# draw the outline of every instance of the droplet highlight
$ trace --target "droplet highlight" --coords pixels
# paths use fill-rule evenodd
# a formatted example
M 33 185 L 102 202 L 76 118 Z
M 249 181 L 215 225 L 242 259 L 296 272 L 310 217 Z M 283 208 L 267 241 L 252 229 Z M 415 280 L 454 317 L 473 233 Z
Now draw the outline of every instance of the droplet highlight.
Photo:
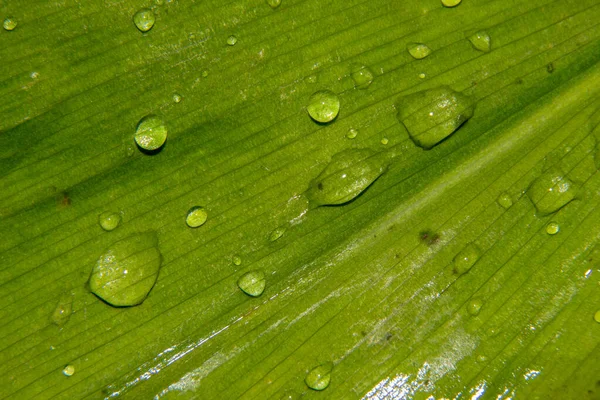
M 474 113 L 475 105 L 469 97 L 446 86 L 423 91 L 404 96 L 399 98 L 396 105 L 398 110 L 397 118 L 406 128 L 411 139 L 417 146 L 427 150 L 432 148 L 459 129 Z
M 75 372 L 75 368 L 73 365 L 69 364 L 64 367 L 62 371 L 63 375 L 69 377 L 73 376 Z
M 497 203 L 502 207 L 506 209 L 510 208 L 513 204 L 512 198 L 511 197 L 508 193 L 504 192 L 499 195 L 497 199 Z
M 330 90 L 323 90 L 314 93 L 310 98 L 307 107 L 308 113 L 313 120 L 320 123 L 326 123 L 330 122 L 336 118 L 340 109 L 340 102 L 338 96 Z
M 481 309 L 483 306 L 483 301 L 480 299 L 471 299 L 467 305 L 467 311 L 470 315 L 475 316 L 476 316 L 480 313 Z
M 278 7 L 281 5 L 281 1 L 283 0 L 266 0 L 267 4 L 273 9 L 279 8 Z
M 153 115 L 143 117 L 138 123 L 134 138 L 136 143 L 140 149 L 151 152 L 160 149 L 165 143 L 167 139 L 167 128 L 163 120 L 157 116 Z
M 475 49 L 484 52 L 489 52 L 491 48 L 491 39 L 489 35 L 486 31 L 479 31 L 474 34 L 468 37 L 468 39 L 472 45 Z
M 461 3 L 462 0 L 441 0 L 443 6 L 449 8 L 457 6 Z
M 250 296 L 254 297 L 258 297 L 262 294 L 264 290 L 266 285 L 266 281 L 265 276 L 263 272 L 259 270 L 254 270 L 246 273 L 239 278 L 237 283 L 239 288 L 245 293 Z
M 144 301 L 156 282 L 161 264 L 161 256 L 158 246 L 158 239 L 155 233 L 145 233 L 134 235 L 116 242 L 103 252 L 95 263 L 88 283 L 90 289 L 94 294 L 107 303 L 115 307 L 132 306 L 140 304 Z
M 146 32 L 150 30 L 154 26 L 155 20 L 155 16 L 152 10 L 148 9 L 149 8 L 144 8 L 135 13 L 133 17 L 133 21 L 136 27 L 142 32 Z
M 237 37 L 233 35 L 232 35 L 227 38 L 227 44 L 230 46 L 234 46 L 237 42 Z
M 200 206 L 195 206 L 189 209 L 186 216 L 186 224 L 191 228 L 197 228 L 203 225 L 207 221 L 208 215 L 207 210 Z
M 368 66 L 362 65 L 353 65 L 351 75 L 351 77 L 354 83 L 355 88 L 362 89 L 367 89 L 372 83 L 374 79 L 374 74 L 372 70 Z
M 554 222 L 551 222 L 546 225 L 546 233 L 550 235 L 555 235 L 560 232 L 560 227 L 558 223 Z
M 454 258 L 453 261 L 453 270 L 457 275 L 461 275 L 469 271 L 476 263 L 480 257 L 480 250 L 475 244 L 471 243 L 464 247 Z
M 527 189 L 526 193 L 536 208 L 540 215 L 548 215 L 556 212 L 569 203 L 574 200 L 577 194 L 577 189 L 573 182 L 566 177 L 558 168 L 551 168 L 534 181 L 531 186 Z
M 318 366 L 313 369 L 306 375 L 305 380 L 306 385 L 311 389 L 318 391 L 325 390 L 329 385 L 331 381 L 331 375 L 333 368 L 333 362 L 329 362 Z
M 104 211 L 106 212 L 101 213 L 98 218 L 98 222 L 102 229 L 106 231 L 111 231 L 117 228 L 122 220 L 121 214 L 109 211 Z
M 407 50 L 412 57 L 416 59 L 421 59 L 425 58 L 429 55 L 430 55 L 432 51 L 427 45 L 420 43 L 409 43 L 407 46 Z
M 12 18 L 13 17 L 9 17 L 3 20 L 3 27 L 6 31 L 10 31 L 14 30 L 17 26 L 18 23 L 17 23 L 16 19 Z

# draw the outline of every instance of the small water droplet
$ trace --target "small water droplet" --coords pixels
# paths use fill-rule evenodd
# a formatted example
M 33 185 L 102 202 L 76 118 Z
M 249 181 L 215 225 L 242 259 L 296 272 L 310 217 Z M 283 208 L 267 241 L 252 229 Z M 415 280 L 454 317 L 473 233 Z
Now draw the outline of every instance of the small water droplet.
M 283 227 L 278 227 L 274 230 L 273 230 L 269 236 L 269 241 L 273 242 L 281 238 L 284 234 L 286 229 Z
M 305 380 L 306 385 L 310 388 L 314 390 L 320 391 L 326 389 L 329 385 L 331 381 L 331 373 L 333 369 L 333 362 L 329 362 L 318 366 L 313 369 L 306 375 Z
M 346 134 L 346 137 L 349 139 L 353 139 L 357 137 L 358 133 L 358 130 L 351 128 L 351 130 L 350 128 Z
M 462 0 L 441 0 L 443 6 L 449 8 L 454 7 L 460 4 Z
M 306 81 L 311 84 L 317 83 L 318 79 L 316 75 L 311 75 L 307 77 L 306 76 Z
M 486 362 L 488 360 L 487 356 L 486 356 L 482 354 L 477 356 L 477 361 L 481 363 Z
M 557 211 L 575 199 L 577 192 L 576 186 L 557 168 L 551 168 L 534 181 L 531 186 L 527 189 L 526 193 L 536 208 L 539 214 L 544 215 L 548 215 Z
M 311 181 L 306 194 L 311 204 L 318 206 L 325 205 L 338 205 L 346 203 L 354 199 L 384 173 L 388 165 L 388 158 L 369 149 L 347 149 L 332 156 L 331 161 L 317 177 Z
M 336 118 L 339 112 L 340 106 L 340 102 L 338 96 L 330 90 L 322 90 L 314 93 L 310 98 L 307 106 L 307 110 L 311 118 L 315 121 L 321 123 L 326 123 L 330 122 Z
M 263 272 L 259 270 L 254 270 L 246 273 L 239 278 L 237 283 L 239 288 L 245 293 L 252 297 L 256 297 L 260 296 L 263 292 L 265 288 L 266 284 L 265 276 Z
M 161 148 L 167 140 L 167 128 L 162 119 L 154 115 L 149 115 L 142 118 L 138 123 L 134 138 L 140 149 L 147 151 L 155 151 Z
M 200 206 L 194 206 L 188 210 L 186 217 L 186 224 L 192 228 L 196 228 L 202 226 L 207 220 L 208 215 L 206 210 Z
M 497 203 L 505 209 L 506 209 L 510 208 L 513 204 L 512 198 L 511 197 L 508 193 L 504 192 L 499 195 L 497 199 Z
M 474 115 L 475 106 L 469 97 L 453 90 L 446 86 L 437 88 L 423 91 L 400 97 L 397 102 L 396 107 L 398 109 L 397 118 L 406 128 L 412 141 L 418 146 L 426 149 L 430 149 L 452 134 Z
M 560 229 L 560 227 L 558 223 L 554 222 L 551 222 L 547 224 L 546 229 L 547 234 L 552 235 L 559 233 Z
M 98 220 L 100 226 L 106 231 L 111 231 L 117 228 L 121 221 L 121 215 L 117 213 L 109 211 L 105 211 L 99 215 Z
M 424 79 L 426 76 L 426 74 L 424 73 L 420 73 L 419 76 L 419 78 Z
M 147 8 L 143 8 L 136 12 L 133 17 L 133 21 L 136 27 L 142 32 L 146 32 L 150 30 L 153 26 L 155 22 L 155 16 L 152 10 Z
M 236 255 L 232 257 L 232 261 L 234 265 L 239 266 L 242 264 L 242 259 L 241 257 Z
M 71 293 L 63 293 L 60 297 L 55 309 L 51 316 L 51 321 L 61 329 L 69 320 L 72 313 L 72 309 L 73 297 Z
M 143 233 L 134 235 L 116 242 L 101 254 L 93 268 L 89 281 L 89 287 L 92 292 L 107 303 L 117 307 L 140 305 L 151 290 L 158 276 L 161 263 L 161 255 L 158 248 L 158 240 L 155 233 Z
M 35 71 L 31 73 L 30 76 L 33 79 L 35 79 L 39 78 L 39 74 L 40 76 L 39 72 Z
M 354 87 L 361 89 L 366 89 L 370 86 L 374 79 L 374 73 L 369 67 L 364 65 L 354 64 L 352 67 L 351 77 L 354 82 Z
M 555 68 L 553 63 L 552 62 L 546 65 L 548 66 L 546 68 L 548 73 L 551 74 L 554 72 Z
M 386 137 L 382 138 L 380 142 L 381 142 L 382 145 L 387 145 L 389 142 L 388 138 L 384 138 Z
M 489 35 L 486 31 L 479 31 L 474 34 L 468 37 L 468 39 L 471 43 L 474 48 L 480 51 L 485 52 L 489 52 L 491 48 L 491 39 Z
M 407 50 L 412 57 L 416 59 L 422 59 L 426 57 L 431 54 L 432 50 L 426 45 L 421 43 L 409 43 L 407 46 Z
M 204 78 L 208 77 L 209 73 L 207 70 L 203 70 L 201 74 Z
M 73 365 L 69 364 L 64 367 L 62 371 L 63 375 L 70 377 L 75 373 L 75 368 Z
M 18 23 L 17 22 L 14 18 L 10 17 L 7 17 L 3 22 L 3 28 L 7 31 L 11 31 L 15 29 Z
M 227 44 L 230 46 L 234 46 L 237 42 L 237 37 L 233 35 L 232 35 L 227 38 Z
M 600 323 L 600 310 L 599 310 L 595 312 L 594 316 L 594 320 L 598 323 Z
M 267 4 L 273 9 L 274 9 L 280 6 L 282 0 L 266 0 Z
M 182 99 L 181 95 L 177 94 L 179 93 L 174 93 L 172 98 L 174 103 L 180 103 Z
M 470 300 L 467 306 L 467 310 L 470 315 L 475 316 L 479 314 L 481 309 L 483 305 L 483 301 L 480 299 L 473 299 L 471 300 Z
M 460 275 L 468 272 L 479 259 L 480 255 L 480 250 L 475 244 L 471 243 L 464 247 L 454 258 L 453 261 L 453 269 L 456 274 Z

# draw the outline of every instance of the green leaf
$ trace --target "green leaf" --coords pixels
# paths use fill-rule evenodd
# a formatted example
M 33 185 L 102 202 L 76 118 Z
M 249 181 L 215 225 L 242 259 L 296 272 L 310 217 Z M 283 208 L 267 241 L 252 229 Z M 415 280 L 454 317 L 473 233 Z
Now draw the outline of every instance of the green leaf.
M 0 3 L 0 18 L 11 20 L 0 32 L 0 292 L 0 398 L 148 398 L 249 399 L 312 398 L 347 399 L 502 398 L 600 398 L 600 322 L 600 185 L 598 140 L 600 136 L 600 4 L 594 0 L 465 0 L 450 9 L 437 0 L 310 0 L 256 1 L 109 0 L 32 2 L 19 0 Z M 115 308 L 90 292 L 89 279 L 97 259 L 116 243 L 143 233 L 157 238 L 161 260 L 157 281 L 141 305 Z M 421 149 L 398 120 L 400 99 L 446 86 L 475 104 L 472 115 Z M 313 122 L 306 110 L 311 95 L 325 89 L 338 95 L 339 115 L 326 125 Z M 141 152 L 134 139 L 138 123 L 150 114 L 157 117 L 167 143 L 152 152 Z M 264 273 L 265 291 L 258 297 L 247 296 L 237 283 L 250 270 Z M 364 164 L 335 162 L 339 154 L 370 154 L 386 166 L 364 169 Z M 308 205 L 319 175 L 334 185 L 336 194 Z M 318 391 L 306 386 L 307 375 L 320 365 L 328 368 L 326 389 Z M 134 15 L 145 8 L 153 12 L 154 24 L 144 32 L 134 24 Z M 192 229 L 185 222 L 191 208 L 202 207 L 209 219 Z M 413 43 L 425 44 L 432 54 L 415 60 L 406 49 Z M 470 41 L 482 31 L 489 35 L 489 51 L 478 50 Z M 345 168 L 352 172 L 348 188 L 335 176 Z

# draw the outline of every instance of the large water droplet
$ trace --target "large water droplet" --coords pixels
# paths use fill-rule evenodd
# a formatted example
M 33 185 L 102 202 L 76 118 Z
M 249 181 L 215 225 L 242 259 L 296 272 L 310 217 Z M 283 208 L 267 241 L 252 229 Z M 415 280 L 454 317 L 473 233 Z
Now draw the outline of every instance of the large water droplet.
M 510 208 L 513 204 L 512 198 L 511 197 L 508 193 L 504 192 L 499 195 L 497 199 L 498 204 L 501 206 L 505 209 L 506 209 Z
M 547 234 L 551 235 L 555 235 L 560 232 L 560 227 L 558 223 L 554 222 L 551 222 L 547 224 L 546 229 Z
M 152 10 L 148 9 L 149 8 L 144 8 L 135 13 L 133 17 L 133 21 L 136 27 L 142 32 L 146 32 L 150 30 L 153 26 L 155 22 L 155 16 Z
M 463 274 L 469 271 L 475 264 L 479 259 L 480 255 L 480 250 L 475 244 L 471 243 L 464 247 L 455 257 L 453 261 L 454 267 L 454 272 L 459 275 Z
M 161 263 L 161 255 L 158 249 L 158 240 L 155 233 L 145 233 L 131 236 L 113 244 L 99 257 L 94 266 L 89 281 L 89 287 L 92 292 L 107 303 L 114 306 L 134 306 L 143 302 L 154 285 L 158 275 Z
M 352 67 L 351 77 L 354 82 L 354 87 L 361 89 L 367 89 L 374 80 L 374 73 L 369 67 L 364 65 L 354 64 Z
M 491 48 L 491 39 L 488 33 L 484 31 L 479 31 L 472 35 L 468 39 L 471 43 L 475 49 L 484 52 L 489 52 Z
M 186 219 L 186 223 L 189 227 L 194 228 L 200 227 L 202 225 L 207 221 L 208 215 L 207 211 L 203 207 L 199 206 L 194 206 L 187 212 Z
M 407 49 L 409 53 L 413 58 L 418 59 L 422 59 L 426 57 L 431 54 L 431 50 L 427 45 L 420 43 L 410 43 L 407 45 Z
M 310 371 L 305 378 L 305 382 L 308 387 L 314 390 L 320 391 L 326 389 L 329 385 L 331 381 L 331 373 L 333 369 L 333 362 L 329 362 L 318 366 Z
M 167 128 L 163 120 L 154 115 L 148 115 L 139 121 L 135 134 L 135 141 L 142 150 L 153 152 L 161 148 L 167 140 Z
M 337 205 L 346 203 L 354 199 L 384 173 L 388 165 L 388 158 L 369 149 L 348 149 L 333 155 L 331 161 L 319 175 L 310 182 L 306 195 L 311 203 L 317 206 L 326 205 Z
M 531 186 L 527 189 L 527 195 L 535 206 L 539 214 L 546 215 L 556 212 L 574 199 L 577 194 L 577 188 L 558 168 L 551 168 L 534 181 Z
M 75 368 L 73 365 L 69 364 L 64 367 L 62 371 L 63 375 L 70 377 L 75 374 Z
M 109 211 L 105 211 L 99 215 L 98 220 L 100 226 L 106 231 L 111 231 L 117 228 L 121 221 L 121 214 Z
M 328 123 L 337 117 L 340 107 L 340 102 L 338 96 L 334 93 L 328 90 L 323 90 L 314 93 L 310 98 L 307 106 L 307 110 L 311 118 L 317 122 L 322 123 Z
M 227 38 L 227 44 L 230 46 L 234 46 L 237 42 L 237 37 L 233 35 L 232 35 Z
M 446 7 L 454 7 L 460 4 L 462 0 L 441 0 L 443 6 Z
M 15 29 L 17 25 L 17 21 L 13 18 L 11 17 L 7 17 L 3 22 L 3 28 L 7 31 L 11 31 Z
M 479 314 L 481 309 L 483 305 L 483 301 L 480 299 L 471 299 L 467 305 L 467 310 L 470 315 L 475 316 Z
M 72 313 L 73 294 L 69 293 L 63 293 L 60 297 L 55 309 L 52 314 L 51 317 L 52 322 L 60 328 L 64 326 L 69 320 Z
M 274 9 L 280 6 L 281 4 L 281 0 L 266 0 L 267 4 L 272 8 Z
M 265 276 L 263 272 L 259 270 L 254 270 L 246 273 L 239 278 L 237 283 L 239 288 L 245 293 L 252 297 L 256 297 L 260 296 L 263 292 L 265 288 L 266 284 Z
M 473 116 L 475 106 L 469 97 L 453 90 L 446 86 L 423 91 L 400 97 L 397 102 L 398 113 L 397 118 L 407 129 L 410 137 L 416 145 L 425 149 L 430 149 L 452 134 L 465 122 Z

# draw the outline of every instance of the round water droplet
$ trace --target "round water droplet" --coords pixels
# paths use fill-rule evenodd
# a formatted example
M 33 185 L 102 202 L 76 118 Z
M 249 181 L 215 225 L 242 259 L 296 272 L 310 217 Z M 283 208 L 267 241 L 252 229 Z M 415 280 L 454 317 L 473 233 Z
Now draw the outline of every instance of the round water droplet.
M 479 259 L 480 255 L 480 251 L 478 247 L 474 244 L 470 243 L 457 254 L 454 258 L 453 262 L 454 268 L 454 272 L 459 275 L 463 274 L 469 271 L 475 264 Z
M 574 200 L 577 194 L 577 188 L 558 168 L 551 168 L 534 181 L 531 186 L 527 189 L 526 193 L 536 208 L 539 214 L 546 215 L 556 212 L 569 203 Z
M 483 301 L 480 299 L 474 299 L 470 300 L 467 306 L 467 310 L 470 315 L 474 316 L 478 315 L 483 305 Z
M 121 215 L 110 211 L 107 211 L 100 214 L 98 218 L 99 225 L 106 231 L 111 231 L 117 228 L 121 221 Z
M 242 264 L 242 259 L 241 257 L 236 255 L 232 257 L 232 261 L 234 265 L 239 266 Z
M 201 74 L 203 78 L 204 76 L 204 78 L 208 77 L 209 74 L 207 70 L 203 70 Z
M 441 0 L 443 6 L 446 7 L 454 7 L 460 4 L 462 0 Z
M 361 89 L 367 89 L 374 80 L 374 74 L 372 70 L 368 66 L 355 64 L 352 67 L 351 77 L 354 82 L 354 87 Z
M 17 25 L 17 21 L 13 18 L 11 17 L 7 17 L 3 22 L 3 28 L 7 31 L 11 31 L 15 29 Z
M 149 8 L 144 8 L 135 13 L 133 17 L 133 21 L 136 27 L 142 32 L 146 32 L 150 30 L 153 26 L 155 22 L 155 16 L 152 10 L 148 9 Z
M 227 38 L 227 43 L 229 46 L 233 46 L 237 43 L 237 39 L 236 36 L 232 35 Z
M 488 33 L 484 31 L 479 31 L 472 35 L 468 39 L 471 43 L 475 49 L 484 52 L 489 52 L 491 48 L 491 39 Z
M 240 277 L 237 283 L 239 288 L 245 293 L 252 297 L 256 297 L 260 296 L 263 292 L 265 288 L 266 284 L 265 276 L 263 272 L 259 270 L 254 270 L 246 273 Z
M 75 373 L 75 368 L 73 365 L 69 364 L 64 367 L 62 371 L 63 375 L 70 377 Z
M 381 143 L 382 145 L 386 145 L 390 142 L 389 141 L 388 139 L 384 137 L 384 138 L 381 139 Z
M 407 50 L 412 57 L 416 59 L 422 59 L 426 57 L 431 54 L 432 50 L 426 45 L 421 43 L 409 43 L 407 46 Z
M 143 233 L 134 235 L 114 243 L 99 257 L 94 266 L 89 281 L 89 287 L 92 292 L 107 303 L 117 307 L 138 305 L 143 302 L 154 285 L 158 275 L 161 263 L 161 255 L 158 249 L 158 240 L 155 233 Z
M 166 141 L 167 137 L 167 128 L 162 119 L 154 115 L 150 115 L 141 119 L 138 124 L 135 134 L 135 141 L 140 148 L 147 151 L 154 151 L 160 149 Z
M 267 4 L 272 8 L 274 9 L 280 6 L 281 4 L 281 0 L 266 0 Z
M 314 93 L 310 98 L 307 106 L 307 110 L 311 118 L 317 122 L 322 123 L 326 123 L 330 122 L 337 117 L 340 107 L 340 102 L 338 96 L 334 93 L 328 90 L 323 90 Z
M 346 133 L 346 136 L 348 139 L 352 139 L 356 138 L 358 134 L 358 130 L 352 128 Z
M 424 73 L 420 73 L 419 76 L 419 78 L 424 79 L 426 76 L 426 74 Z
M 175 103 L 180 103 L 182 99 L 181 95 L 180 95 L 176 93 L 174 93 L 172 98 Z
M 51 321 L 60 328 L 66 324 L 69 320 L 72 313 L 72 307 L 73 297 L 71 293 L 64 293 L 60 297 L 56 307 L 51 316 Z
M 285 232 L 285 228 L 283 227 L 278 227 L 274 230 L 273 230 L 269 236 L 269 241 L 273 242 L 279 239 L 283 236 Z
M 207 220 L 208 215 L 206 210 L 202 207 L 198 206 L 194 206 L 187 212 L 186 219 L 186 223 L 189 227 L 194 228 L 199 227 L 204 224 Z
M 333 362 L 329 362 L 318 366 L 310 371 L 305 378 L 305 382 L 308 387 L 314 390 L 320 391 L 326 389 L 329 385 L 331 381 L 331 373 L 333 369 Z
M 406 128 L 412 141 L 418 146 L 426 149 L 430 149 L 452 134 L 474 115 L 475 106 L 469 97 L 457 92 L 446 86 L 423 91 L 398 98 L 396 106 L 398 110 L 397 118 Z
M 599 310 L 595 312 L 594 316 L 594 320 L 599 323 L 600 323 L 600 310 Z
M 511 197 L 508 193 L 504 192 L 505 193 L 501 193 L 497 199 L 498 204 L 504 208 L 506 209 L 510 208 L 513 204 L 512 198 Z
M 559 233 L 560 229 L 560 227 L 558 223 L 554 222 L 551 222 L 547 224 L 546 229 L 547 234 L 552 235 Z

